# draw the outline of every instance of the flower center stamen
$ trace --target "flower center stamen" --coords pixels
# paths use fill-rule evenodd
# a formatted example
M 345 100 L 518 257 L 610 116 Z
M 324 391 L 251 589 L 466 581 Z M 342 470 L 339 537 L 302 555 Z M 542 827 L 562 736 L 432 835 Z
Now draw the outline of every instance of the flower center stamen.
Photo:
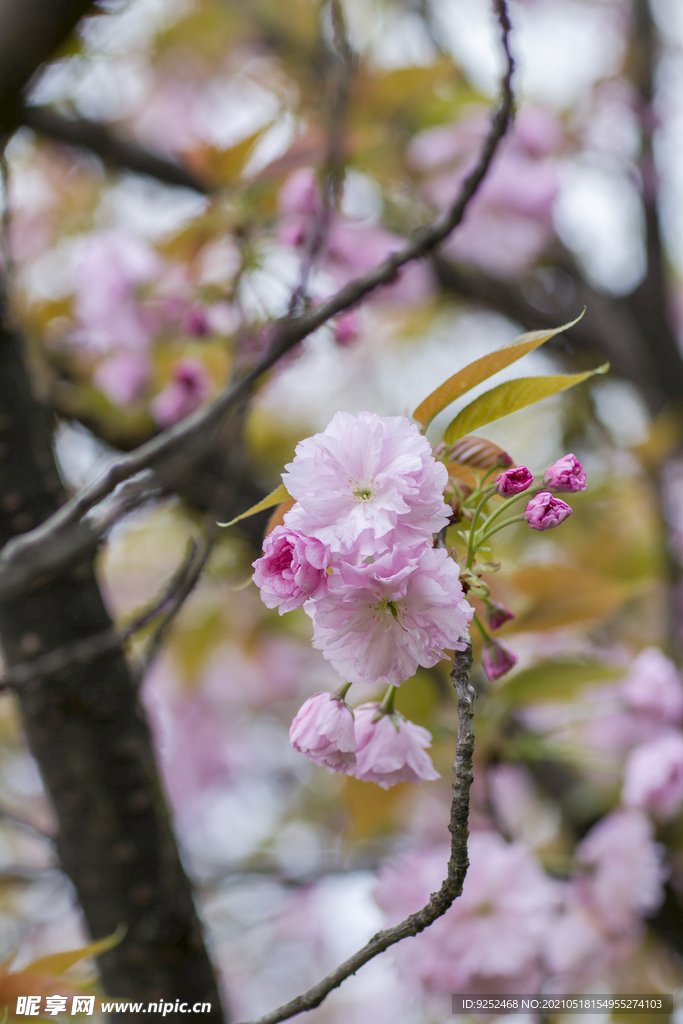
M 374 497 L 374 492 L 372 488 L 372 478 L 369 483 L 351 480 L 350 483 L 352 493 L 356 499 L 362 502 L 366 502 L 370 500 Z

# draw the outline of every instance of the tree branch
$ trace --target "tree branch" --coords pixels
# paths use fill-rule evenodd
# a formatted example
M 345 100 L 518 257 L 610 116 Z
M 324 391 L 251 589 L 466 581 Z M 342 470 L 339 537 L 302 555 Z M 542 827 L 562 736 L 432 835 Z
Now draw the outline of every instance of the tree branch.
M 173 477 L 215 444 L 215 433 L 225 415 L 247 397 L 256 383 L 284 354 L 336 315 L 356 305 L 380 286 L 391 283 L 406 264 L 431 254 L 461 222 L 469 204 L 486 174 L 498 147 L 512 119 L 514 100 L 512 85 L 514 63 L 509 46 L 510 25 L 505 0 L 495 0 L 506 59 L 506 69 L 501 84 L 501 99 L 476 164 L 465 180 L 458 196 L 449 211 L 431 226 L 417 231 L 411 242 L 368 273 L 350 282 L 322 305 L 297 317 L 278 321 L 272 327 L 269 349 L 265 356 L 237 381 L 228 385 L 211 403 L 112 464 L 103 476 L 71 499 L 38 527 L 15 538 L 0 552 L 0 601 L 31 588 L 37 578 L 67 565 L 97 540 L 98 532 L 94 525 L 80 520 L 86 513 L 110 494 L 124 481 L 143 473 L 146 479 L 130 482 L 130 501 L 138 487 L 141 501 L 149 486 L 149 469 L 154 468 L 158 474 Z M 73 535 L 80 529 L 81 537 Z
M 468 640 L 467 650 L 455 653 L 451 677 L 457 693 L 458 721 L 458 732 L 449 830 L 451 834 L 451 852 L 446 877 L 439 891 L 431 895 L 428 903 L 422 909 L 395 926 L 377 933 L 370 941 L 315 986 L 277 1009 L 262 1016 L 249 1024 L 276 1024 L 320 1005 L 329 993 L 375 956 L 405 938 L 417 935 L 445 913 L 461 893 L 469 863 L 467 853 L 469 802 L 469 793 L 472 781 L 472 758 L 474 746 L 473 713 L 476 694 L 470 682 L 472 659 L 471 645 Z
M 206 541 L 201 552 L 197 541 L 191 540 L 187 554 L 160 596 L 152 605 L 136 615 L 128 626 L 120 634 L 114 626 L 99 633 L 62 646 L 40 657 L 17 663 L 10 667 L 0 682 L 0 691 L 13 689 L 35 679 L 53 675 L 75 665 L 86 665 L 102 654 L 121 649 L 134 635 L 152 622 L 164 612 L 166 613 L 152 640 L 145 661 L 145 671 L 158 651 L 171 623 L 196 584 L 212 549 L 212 541 Z
M 63 116 L 48 106 L 23 105 L 18 115 L 22 123 L 33 130 L 53 140 L 92 152 L 106 164 L 115 168 L 125 169 L 151 177 L 167 185 L 186 188 L 205 195 L 209 194 L 210 189 L 198 179 L 186 168 L 132 141 L 121 138 L 105 125 L 87 118 Z

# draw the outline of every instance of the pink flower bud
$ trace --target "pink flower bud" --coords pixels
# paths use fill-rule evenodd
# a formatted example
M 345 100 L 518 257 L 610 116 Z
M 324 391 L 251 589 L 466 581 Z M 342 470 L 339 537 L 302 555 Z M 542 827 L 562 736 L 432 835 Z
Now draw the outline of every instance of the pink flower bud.
M 584 468 L 574 454 L 568 454 L 548 467 L 544 475 L 544 483 L 554 491 L 571 493 L 586 490 L 586 476 Z
M 374 782 L 385 789 L 402 782 L 418 783 L 440 778 L 424 748 L 430 746 L 432 737 L 428 731 L 396 714 L 383 714 L 375 721 L 380 705 L 374 702 L 359 706 L 355 710 L 355 723 L 357 743 L 355 777 L 361 780 Z
M 486 601 L 486 616 L 489 626 L 493 629 L 499 629 L 507 622 L 513 620 L 515 616 L 507 607 L 499 603 L 491 601 Z
M 313 762 L 325 768 L 329 773 L 338 772 L 344 774 L 352 773 L 355 762 L 356 739 L 354 729 L 354 716 L 347 704 L 335 694 L 321 693 L 310 698 L 305 702 L 292 722 L 289 735 L 291 745 Z
M 529 526 L 533 529 L 541 531 L 553 528 L 561 524 L 572 512 L 571 506 L 546 491 L 538 494 L 531 499 L 527 505 L 524 516 Z
M 326 592 L 328 578 L 327 571 L 331 558 L 325 545 L 316 538 L 306 536 L 298 531 L 281 525 L 276 527 L 265 537 L 263 545 L 264 555 L 253 563 L 254 570 L 253 581 L 260 589 L 262 602 L 269 608 L 278 607 L 280 615 L 299 607 L 310 598 L 319 597 Z
M 533 475 L 527 467 L 523 466 L 518 466 L 506 470 L 496 477 L 495 481 L 497 488 L 499 494 L 505 497 L 510 497 L 520 493 L 528 489 L 533 482 Z
M 494 681 L 501 677 L 513 668 L 518 660 L 516 656 L 505 643 L 497 639 L 489 641 L 486 645 L 483 652 L 483 662 L 485 671 L 489 680 Z

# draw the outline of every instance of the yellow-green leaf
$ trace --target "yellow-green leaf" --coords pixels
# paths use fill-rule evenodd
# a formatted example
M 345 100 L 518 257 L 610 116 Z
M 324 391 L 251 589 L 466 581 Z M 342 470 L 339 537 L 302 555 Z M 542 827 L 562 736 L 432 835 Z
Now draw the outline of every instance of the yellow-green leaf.
M 606 363 L 596 369 L 584 373 L 523 378 L 507 381 L 478 397 L 463 409 L 448 426 L 444 435 L 444 441 L 448 444 L 480 427 L 576 385 L 596 374 L 605 374 L 609 369 L 610 364 Z
M 24 968 L 25 973 L 41 974 L 53 976 L 61 975 L 72 966 L 88 956 L 98 956 L 117 945 L 125 935 L 126 929 L 125 924 L 120 924 L 114 933 L 109 936 L 73 950 L 59 952 L 45 956 L 34 961 Z
M 496 693 L 496 698 L 501 698 L 510 704 L 516 706 L 534 703 L 557 702 L 568 702 L 574 699 L 579 691 L 587 684 L 611 680 L 623 675 L 623 669 L 601 663 L 570 661 L 561 662 L 548 661 L 519 672 L 508 680 Z
M 223 527 L 229 527 L 242 520 L 280 503 L 286 500 L 290 497 L 284 484 L 282 484 L 259 502 L 227 523 L 218 523 L 217 525 Z
M 501 348 L 474 361 L 449 378 L 425 399 L 413 413 L 413 417 L 426 428 L 435 416 L 456 399 L 501 370 L 561 332 L 574 326 L 583 315 L 583 311 L 579 318 L 555 329 L 529 332 L 516 338 Z

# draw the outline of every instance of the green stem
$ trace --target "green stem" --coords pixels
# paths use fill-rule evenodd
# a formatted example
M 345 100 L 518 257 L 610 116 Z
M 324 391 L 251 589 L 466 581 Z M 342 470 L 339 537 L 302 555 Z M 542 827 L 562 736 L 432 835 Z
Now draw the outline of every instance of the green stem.
M 474 544 L 474 539 L 476 531 L 476 525 L 480 514 L 495 490 L 495 484 L 484 492 L 477 506 L 476 506 L 470 526 L 466 567 L 471 569 L 476 551 Z
M 511 517 L 507 519 L 489 531 L 482 535 L 479 541 L 479 546 L 480 546 L 493 535 L 511 524 L 525 520 L 525 514 L 519 514 L 519 515 Z
M 485 643 L 491 641 L 491 638 L 487 631 L 481 622 L 476 612 L 474 611 L 473 620 L 479 631 Z
M 379 709 L 382 714 L 389 715 L 394 714 L 394 703 L 397 690 L 397 686 L 390 685 L 381 704 Z
M 338 688 L 338 690 L 332 695 L 343 701 L 345 700 L 345 697 L 352 684 L 351 682 L 346 682 Z

